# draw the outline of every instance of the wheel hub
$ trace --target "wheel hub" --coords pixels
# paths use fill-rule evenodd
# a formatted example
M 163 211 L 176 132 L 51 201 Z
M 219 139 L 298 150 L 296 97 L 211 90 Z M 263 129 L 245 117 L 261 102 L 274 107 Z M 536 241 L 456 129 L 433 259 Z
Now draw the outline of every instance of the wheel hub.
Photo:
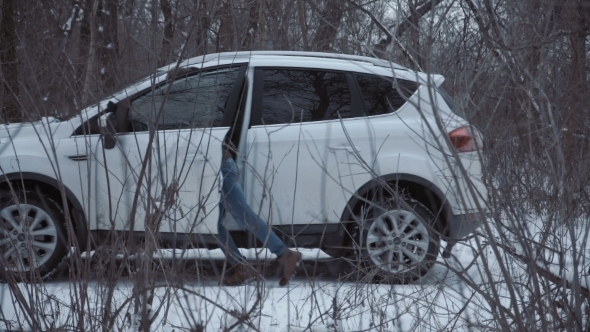
M 413 212 L 404 210 L 392 210 L 384 213 L 373 221 L 366 236 L 366 245 L 367 251 L 373 263 L 380 268 L 390 273 L 403 273 L 424 260 L 426 256 L 429 246 L 429 238 L 427 228 Z

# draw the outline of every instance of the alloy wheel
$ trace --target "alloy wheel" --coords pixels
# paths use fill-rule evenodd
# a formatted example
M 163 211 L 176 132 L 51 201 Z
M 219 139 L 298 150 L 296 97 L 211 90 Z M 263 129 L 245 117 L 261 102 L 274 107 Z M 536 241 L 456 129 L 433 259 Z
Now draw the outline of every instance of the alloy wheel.
M 428 229 L 416 214 L 410 211 L 402 210 L 388 211 L 377 217 L 371 224 L 366 236 L 366 247 L 369 257 L 375 265 L 387 272 L 395 274 L 405 272 L 414 267 L 420 264 L 425 260 L 428 253 L 430 239 Z
M 46 263 L 58 248 L 58 230 L 52 217 L 42 209 L 36 206 L 28 204 L 17 204 L 4 207 L 0 212 L 0 255 L 3 256 L 0 261 L 9 270 L 15 272 L 26 272 L 39 267 Z

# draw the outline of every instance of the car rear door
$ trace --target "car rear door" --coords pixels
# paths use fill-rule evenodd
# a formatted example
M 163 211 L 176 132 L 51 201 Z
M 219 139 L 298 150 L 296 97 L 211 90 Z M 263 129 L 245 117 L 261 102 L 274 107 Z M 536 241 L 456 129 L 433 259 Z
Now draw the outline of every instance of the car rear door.
M 316 233 L 328 225 L 333 225 L 339 221 L 344 206 L 354 191 L 350 169 L 360 167 L 353 154 L 364 154 L 367 150 L 347 138 L 347 129 L 355 132 L 359 130 L 354 118 L 363 114 L 362 105 L 351 88 L 352 80 L 349 73 L 331 70 L 279 67 L 259 67 L 255 69 L 250 127 L 247 133 L 247 161 L 243 171 L 246 190 L 250 205 L 276 227 L 283 228 L 286 232 L 294 234 Z

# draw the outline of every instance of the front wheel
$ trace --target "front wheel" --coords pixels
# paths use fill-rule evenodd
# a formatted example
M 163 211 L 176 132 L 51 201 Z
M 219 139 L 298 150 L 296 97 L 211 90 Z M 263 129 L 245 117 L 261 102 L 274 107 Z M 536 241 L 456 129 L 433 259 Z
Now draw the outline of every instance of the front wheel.
M 56 202 L 47 197 L 43 197 L 31 191 L 16 191 L 15 195 L 7 191 L 1 191 L 0 196 L 0 280 L 32 281 L 40 279 L 47 279 L 57 271 L 59 264 L 67 254 L 66 246 L 67 240 L 64 229 L 64 216 L 61 208 Z
M 436 228 L 436 219 L 431 211 L 422 204 L 408 196 L 404 195 L 397 198 L 387 198 L 382 202 L 369 204 L 358 219 L 358 235 L 356 239 L 357 256 L 360 256 L 362 269 L 366 275 L 374 277 L 378 281 L 389 283 L 412 283 L 428 272 L 436 260 L 440 246 L 439 234 Z

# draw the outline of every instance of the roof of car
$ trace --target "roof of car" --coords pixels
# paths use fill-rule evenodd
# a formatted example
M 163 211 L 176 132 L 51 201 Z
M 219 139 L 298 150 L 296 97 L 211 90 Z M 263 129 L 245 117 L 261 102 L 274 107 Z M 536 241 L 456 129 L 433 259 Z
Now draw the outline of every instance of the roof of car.
M 332 53 L 293 51 L 241 51 L 239 52 L 229 52 L 208 54 L 191 58 L 180 63 L 178 67 L 186 67 L 212 61 L 225 61 L 230 60 L 234 62 L 247 62 L 252 59 L 258 57 L 268 57 L 270 56 L 280 58 L 288 57 L 309 58 L 317 58 L 361 62 L 374 66 L 404 70 L 408 69 L 390 61 L 382 59 L 363 56 Z M 163 68 L 164 70 L 173 68 L 177 64 L 173 64 Z
M 390 76 L 393 68 L 400 76 L 399 77 L 413 80 L 417 80 L 422 83 L 429 83 L 432 79 L 438 87 L 444 80 L 444 77 L 440 75 L 433 75 L 415 71 L 399 65 L 387 60 L 376 58 L 363 56 L 332 53 L 293 51 L 240 51 L 238 52 L 229 52 L 208 54 L 191 58 L 178 63 L 174 63 L 159 69 L 158 73 L 172 73 L 175 77 L 182 68 L 198 68 L 207 67 L 213 63 L 221 65 L 229 64 L 257 62 L 266 64 L 277 63 L 290 57 L 290 64 L 294 64 L 298 62 L 313 65 L 309 60 L 312 58 L 316 58 L 316 65 L 322 66 L 327 64 L 330 59 L 329 67 L 336 67 L 339 63 L 343 65 L 348 64 L 353 64 L 363 72 L 378 74 Z M 323 61 L 323 65 L 319 63 Z

